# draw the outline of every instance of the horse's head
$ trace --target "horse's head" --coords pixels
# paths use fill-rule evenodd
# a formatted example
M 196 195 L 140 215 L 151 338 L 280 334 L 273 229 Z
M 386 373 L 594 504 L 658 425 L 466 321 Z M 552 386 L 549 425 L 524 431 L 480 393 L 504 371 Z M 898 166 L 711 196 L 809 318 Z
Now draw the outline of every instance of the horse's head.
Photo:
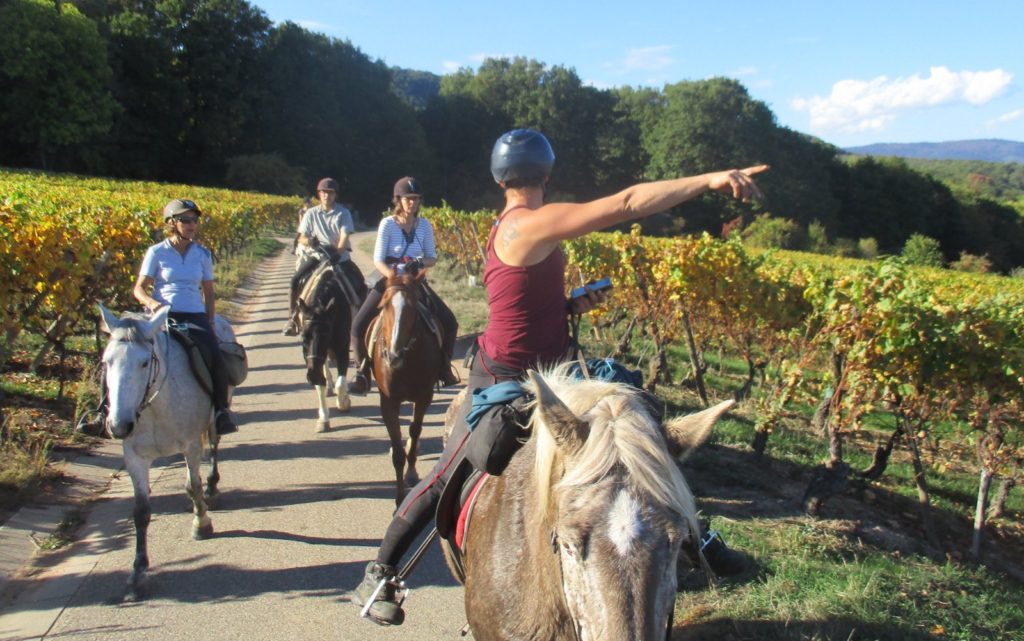
M 401 368 L 406 354 L 415 341 L 414 330 L 418 315 L 417 307 L 420 293 L 419 283 L 422 279 L 422 272 L 416 274 L 406 273 L 388 276 L 386 289 L 380 303 L 381 312 L 380 317 L 381 329 L 379 333 L 382 344 L 382 355 L 390 368 L 396 370 Z
M 716 419 L 732 405 L 732 401 L 663 426 L 651 416 L 651 407 L 637 390 L 621 384 L 593 381 L 574 381 L 556 372 L 541 375 L 531 372 L 530 383 L 538 402 L 533 422 L 537 444 L 536 471 L 538 507 L 543 513 L 541 536 L 548 535 L 561 567 L 561 591 L 580 640 L 610 639 L 637 640 L 664 638 L 674 604 L 676 589 L 676 561 L 683 541 L 700 535 L 694 500 L 675 460 L 704 440 Z
M 114 438 L 123 439 L 131 434 L 140 413 L 152 398 L 154 384 L 159 375 L 158 368 L 159 360 L 155 346 L 156 335 L 165 324 L 169 308 L 164 306 L 150 318 L 128 313 L 120 319 L 101 304 L 102 328 L 111 335 L 103 356 L 103 363 L 106 373 L 106 391 L 108 398 L 108 412 L 105 423 L 106 428 Z

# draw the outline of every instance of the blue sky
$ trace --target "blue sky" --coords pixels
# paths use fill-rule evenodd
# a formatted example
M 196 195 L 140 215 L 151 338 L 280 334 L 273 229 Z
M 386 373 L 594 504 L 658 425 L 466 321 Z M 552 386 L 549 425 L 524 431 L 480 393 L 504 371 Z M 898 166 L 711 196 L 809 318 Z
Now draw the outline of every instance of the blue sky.
M 575 69 L 582 81 L 602 88 L 627 85 L 661 87 L 665 84 L 726 75 L 742 82 L 754 98 L 767 103 L 783 126 L 815 135 L 841 147 L 881 142 L 933 142 L 981 138 L 1024 139 L 1024 0 L 856 0 L 851 2 L 788 0 L 772 2 L 667 0 L 600 2 L 518 0 L 506 4 L 476 0 L 393 1 L 389 0 L 254 0 L 276 22 L 290 20 L 305 27 L 350 42 L 368 56 L 390 65 L 445 74 L 462 67 L 475 69 L 484 58 L 522 56 Z

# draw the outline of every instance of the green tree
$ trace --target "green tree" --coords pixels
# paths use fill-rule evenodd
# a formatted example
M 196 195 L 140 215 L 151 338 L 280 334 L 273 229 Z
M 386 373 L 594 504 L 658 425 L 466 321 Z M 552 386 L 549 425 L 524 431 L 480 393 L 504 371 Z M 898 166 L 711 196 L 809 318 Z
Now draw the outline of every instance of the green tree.
M 464 185 L 466 190 L 453 204 L 473 208 L 496 202 L 498 193 L 484 181 L 491 144 L 501 132 L 518 127 L 530 127 L 544 132 L 552 142 L 557 158 L 550 186 L 556 197 L 583 200 L 606 194 L 635 180 L 640 171 L 631 137 L 636 135 L 636 127 L 627 114 L 616 109 L 616 98 L 609 92 L 584 85 L 574 70 L 559 66 L 549 66 L 535 60 L 519 57 L 485 60 L 476 72 L 465 69 L 442 79 L 440 96 L 422 120 L 431 143 L 440 144 L 438 165 L 443 166 L 448 186 Z M 452 135 L 466 144 L 452 144 Z
M 682 82 L 665 86 L 662 109 L 649 132 L 642 137 L 650 160 L 646 174 L 651 179 L 670 178 L 762 163 L 771 164 L 773 170 L 757 178 L 767 199 L 763 205 L 779 215 L 805 225 L 817 218 L 829 231 L 834 228 L 838 205 L 831 192 L 831 171 L 835 155 L 835 149 L 777 125 L 773 114 L 765 104 L 750 97 L 743 85 L 733 79 L 716 78 L 697 82 Z M 724 222 L 742 214 L 749 221 L 759 206 L 723 200 L 710 195 L 685 205 L 680 211 L 685 218 L 682 228 L 687 231 L 706 230 L 717 234 Z
M 741 237 L 744 243 L 751 246 L 768 249 L 798 249 L 804 244 L 806 236 L 800 226 L 794 220 L 773 217 L 766 212 L 757 216 L 752 223 L 741 231 Z
M 310 32 L 292 23 L 287 22 L 273 30 L 266 46 L 257 115 L 248 133 L 249 153 L 279 153 L 290 166 L 305 168 L 308 188 L 311 192 L 317 179 L 330 174 L 340 182 L 339 200 L 365 212 L 366 222 L 375 222 L 377 213 L 388 206 L 391 188 L 398 177 L 407 174 L 415 175 L 425 181 L 428 201 L 436 197 L 435 187 L 428 177 L 435 174 L 414 109 L 393 91 L 391 71 L 381 62 L 371 60 L 350 43 Z
M 902 253 L 903 257 L 911 264 L 916 265 L 934 267 L 940 267 L 944 266 L 944 260 L 939 242 L 935 239 L 919 234 L 912 234 L 904 246 Z
M 94 24 L 69 3 L 55 4 L 46 0 L 9 0 L 0 7 L 0 24 L 4 25 L 4 37 L 0 39 L 0 126 L 1 158 L 8 163 L 28 163 L 48 168 L 57 152 L 79 149 L 109 130 L 116 105 L 107 86 L 112 76 L 103 40 Z

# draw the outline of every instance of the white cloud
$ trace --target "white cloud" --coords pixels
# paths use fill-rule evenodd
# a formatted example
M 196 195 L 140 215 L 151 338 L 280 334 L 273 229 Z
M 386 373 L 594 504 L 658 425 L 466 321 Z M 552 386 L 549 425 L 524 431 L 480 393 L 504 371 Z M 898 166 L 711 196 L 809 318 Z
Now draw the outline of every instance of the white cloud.
M 677 62 L 669 54 L 672 49 L 672 45 L 661 45 L 627 50 L 625 58 L 615 65 L 624 73 L 635 71 L 655 71 L 667 68 Z
M 756 66 L 748 65 L 736 69 L 731 72 L 730 76 L 736 78 L 759 75 L 760 71 Z
M 1024 115 L 1024 107 L 1004 114 L 990 121 L 988 125 L 993 126 L 1009 123 L 1021 119 Z
M 445 74 L 456 73 L 463 65 L 456 61 L 446 60 L 441 62 L 441 66 Z
M 983 105 L 1006 92 L 1013 78 L 1012 74 L 1003 70 L 954 72 L 943 66 L 930 68 L 930 76 L 923 78 L 918 74 L 905 78 L 890 79 L 882 76 L 869 80 L 842 80 L 834 84 L 829 97 L 795 98 L 792 102 L 793 108 L 810 113 L 812 130 L 837 130 L 847 132 L 880 130 L 902 114 L 914 110 L 948 104 L 965 103 L 977 106 Z

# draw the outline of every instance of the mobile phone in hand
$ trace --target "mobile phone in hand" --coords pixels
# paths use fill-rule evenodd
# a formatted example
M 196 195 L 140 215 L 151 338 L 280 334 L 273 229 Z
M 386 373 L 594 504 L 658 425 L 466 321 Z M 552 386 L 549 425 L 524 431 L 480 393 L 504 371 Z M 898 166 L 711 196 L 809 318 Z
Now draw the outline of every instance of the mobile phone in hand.
M 612 288 L 612 282 L 610 278 L 606 277 L 596 281 L 588 283 L 583 287 L 573 289 L 570 294 L 570 298 L 573 299 L 586 295 L 589 291 L 606 291 Z

